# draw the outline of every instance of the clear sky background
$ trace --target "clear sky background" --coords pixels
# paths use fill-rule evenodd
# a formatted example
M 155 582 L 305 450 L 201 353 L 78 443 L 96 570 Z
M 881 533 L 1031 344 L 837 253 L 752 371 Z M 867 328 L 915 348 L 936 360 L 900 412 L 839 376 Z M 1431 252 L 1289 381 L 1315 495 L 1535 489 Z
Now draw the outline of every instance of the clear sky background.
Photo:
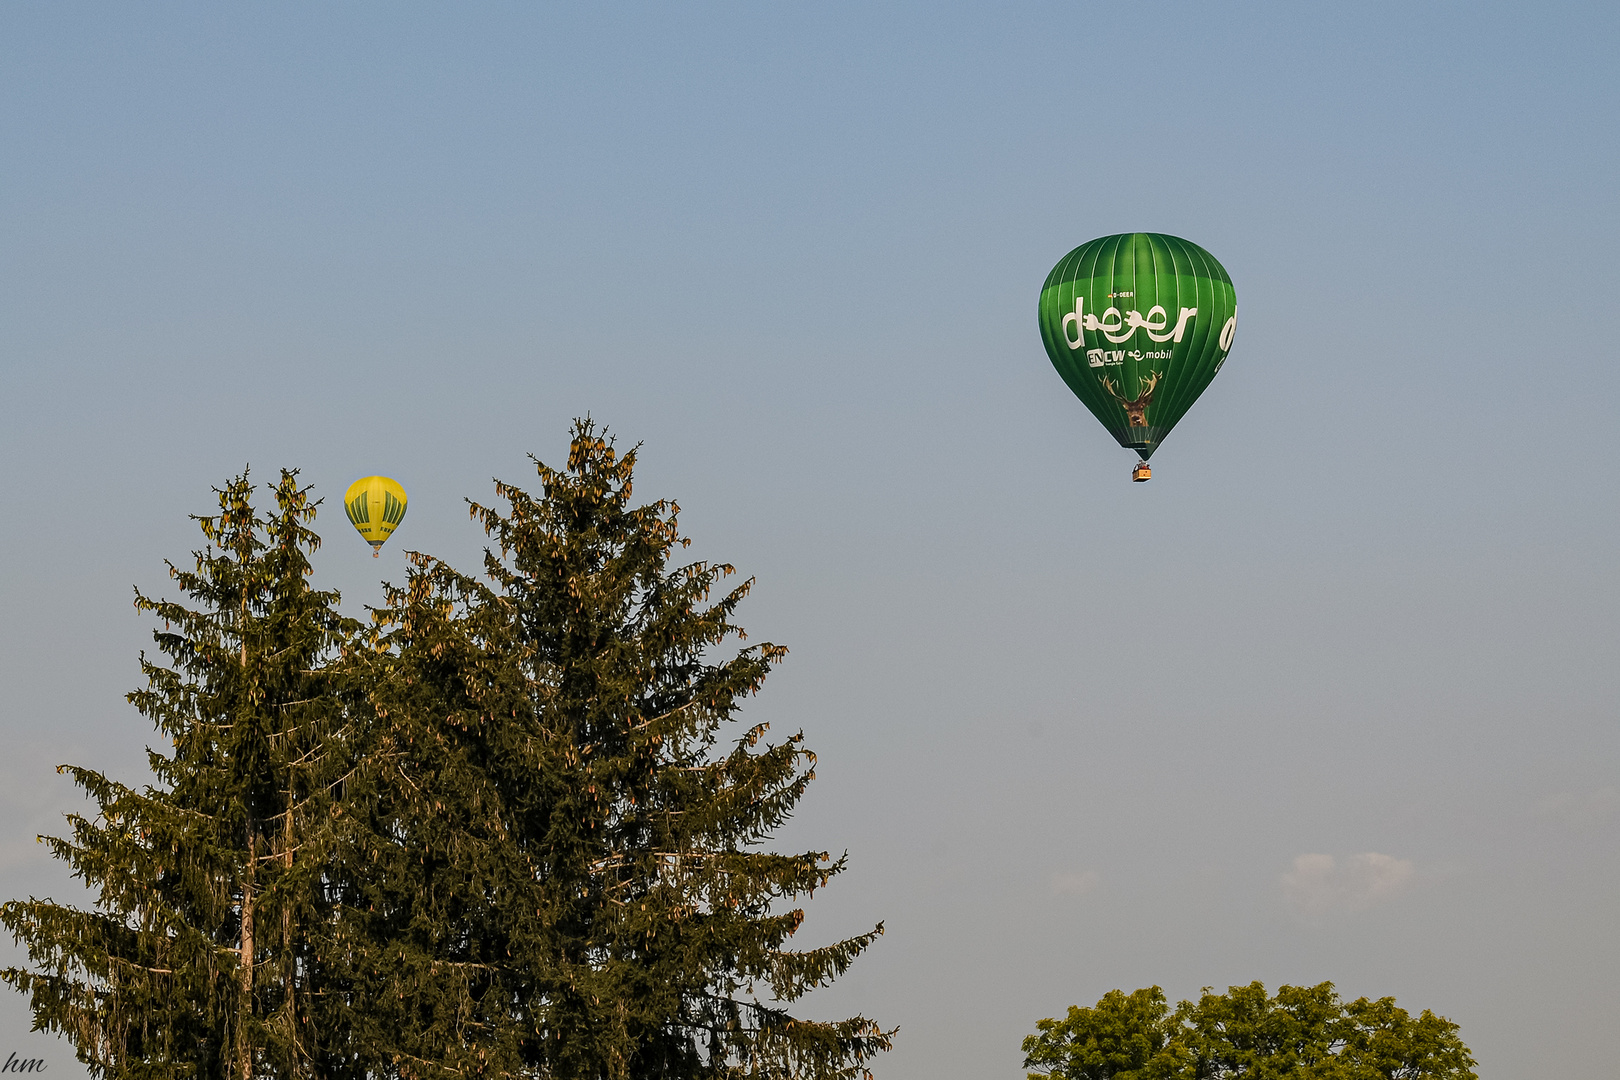
M 848 848 L 853 869 L 810 905 L 807 945 L 886 921 L 887 935 L 811 1012 L 868 1014 L 902 1029 L 879 1080 L 1020 1077 L 1019 1041 L 1038 1020 L 1115 989 L 1160 984 L 1173 999 L 1236 983 L 1335 984 L 1457 1019 L 1486 1079 L 1611 1076 L 1620 990 L 1620 573 L 1617 569 L 1620 7 L 1592 4 L 88 5 L 52 1 L 0 8 L 0 893 L 74 895 L 32 839 L 82 803 L 50 766 L 68 760 L 139 778 L 149 728 L 123 701 L 152 627 L 131 608 L 131 585 L 164 592 L 163 559 L 185 559 L 213 486 L 249 462 L 261 480 L 294 465 L 328 497 L 316 578 L 358 613 L 415 547 L 471 567 L 482 545 L 461 501 L 565 456 L 569 418 L 588 412 L 644 451 L 638 494 L 678 498 L 694 549 L 759 577 L 742 622 L 793 653 L 744 717 L 806 731 L 820 774 L 782 845 Z M 1130 229 L 1176 233 L 1207 247 L 1231 271 L 1242 316 L 1231 360 L 1134 486 L 1122 451 L 1051 370 L 1035 327 L 1036 295 L 1051 265 L 1084 240 Z M 405 483 L 410 515 L 376 562 L 337 506 L 350 480 L 376 471 Z M 8 991 L 0 1005 L 0 1052 L 35 1051 L 61 1080 L 77 1068 Z

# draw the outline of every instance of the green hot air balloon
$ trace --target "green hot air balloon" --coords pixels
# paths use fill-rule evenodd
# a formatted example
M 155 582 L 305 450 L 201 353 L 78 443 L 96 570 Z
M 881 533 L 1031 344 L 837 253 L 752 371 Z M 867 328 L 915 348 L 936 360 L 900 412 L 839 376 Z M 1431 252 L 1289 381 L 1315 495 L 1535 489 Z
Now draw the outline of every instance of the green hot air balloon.
M 1235 293 L 1228 273 L 1205 249 L 1180 238 L 1156 233 L 1128 233 L 1095 239 L 1068 253 L 1049 274 L 1039 298 L 1039 322 L 1047 354 L 1070 389 L 1124 447 L 1136 450 L 1140 458 L 1132 479 L 1147 480 L 1150 456 L 1217 374 L 1231 348 L 1236 326 Z

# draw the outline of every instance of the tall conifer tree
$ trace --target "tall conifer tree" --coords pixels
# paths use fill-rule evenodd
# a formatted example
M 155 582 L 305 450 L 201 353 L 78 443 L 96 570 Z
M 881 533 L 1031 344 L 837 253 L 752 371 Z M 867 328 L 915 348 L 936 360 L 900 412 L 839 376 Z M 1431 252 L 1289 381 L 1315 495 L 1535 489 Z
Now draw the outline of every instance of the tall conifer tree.
M 324 897 L 335 789 L 347 768 L 341 702 L 323 668 L 355 628 L 336 614 L 337 595 L 310 588 L 308 556 L 319 544 L 309 525 L 316 507 L 290 471 L 274 487 L 275 511 L 256 514 L 246 472 L 218 492 L 219 514 L 197 519 L 208 542 L 189 569 L 169 568 L 187 604 L 137 595 L 136 606 L 164 622 L 154 636 L 165 663 L 141 657 L 147 686 L 128 698 L 172 743 L 172 750 L 148 751 L 156 785 L 132 788 L 89 768 L 62 766 L 98 805 L 95 816 L 70 815 L 71 837 L 43 839 L 95 896 L 91 911 L 35 898 L 0 906 L 0 920 L 28 950 L 32 964 L 4 971 L 3 979 L 30 995 L 36 1025 L 65 1034 L 95 1075 L 123 1078 L 219 1078 L 225 1080 L 341 1074 L 355 1056 L 318 1032 L 333 1000 L 314 980 L 334 919 Z
M 633 450 L 621 456 L 589 420 L 577 423 L 565 472 L 537 463 L 543 497 L 497 482 L 510 513 L 471 505 L 498 550 L 485 554 L 488 583 L 417 555 L 405 586 L 390 593 L 374 648 L 356 653 L 355 678 L 371 688 L 372 739 L 348 797 L 354 833 L 334 874 L 345 888 L 336 957 L 354 994 L 358 1042 L 390 1048 L 399 1074 L 432 1079 L 490 1075 L 602 1080 L 716 1077 L 845 1078 L 859 1076 L 892 1035 L 864 1017 L 824 1023 L 794 1017 L 787 1004 L 840 975 L 883 929 L 801 952 L 785 947 L 804 917 L 793 901 L 828 883 L 845 865 L 824 852 L 779 855 L 761 849 L 806 790 L 815 760 L 798 735 L 770 744 L 763 724 L 725 735 L 738 709 L 787 650 L 764 642 L 718 658 L 751 581 L 708 599 L 731 565 L 670 565 L 682 539 L 671 502 L 632 505 Z

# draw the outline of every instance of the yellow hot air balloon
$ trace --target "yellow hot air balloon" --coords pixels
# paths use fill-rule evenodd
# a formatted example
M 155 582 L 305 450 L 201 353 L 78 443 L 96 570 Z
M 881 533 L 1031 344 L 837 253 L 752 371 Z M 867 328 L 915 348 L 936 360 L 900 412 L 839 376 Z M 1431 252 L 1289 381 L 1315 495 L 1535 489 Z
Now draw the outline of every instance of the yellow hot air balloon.
M 382 476 L 369 476 L 355 481 L 345 494 L 345 508 L 350 521 L 364 538 L 372 545 L 374 558 L 380 554 L 380 548 L 388 539 L 405 515 L 407 502 L 406 492 L 396 480 Z

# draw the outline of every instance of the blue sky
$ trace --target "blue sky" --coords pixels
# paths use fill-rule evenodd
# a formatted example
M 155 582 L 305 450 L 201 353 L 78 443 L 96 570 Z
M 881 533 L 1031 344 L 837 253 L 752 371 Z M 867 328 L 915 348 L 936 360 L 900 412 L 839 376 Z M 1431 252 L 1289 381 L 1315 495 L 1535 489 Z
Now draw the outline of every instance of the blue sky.
M 803 934 L 819 941 L 885 919 L 888 935 L 814 1010 L 863 1010 L 903 1030 L 880 1078 L 1020 1076 L 1018 1042 L 1037 1021 L 1115 988 L 1320 982 L 1452 1016 L 1489 1077 L 1604 1074 L 1620 983 L 1620 772 L 1615 319 L 1620 18 L 1600 4 L 670 5 L 50 5 L 0 11 L 0 273 L 0 655 L 4 892 L 67 892 L 31 838 L 78 804 L 50 766 L 67 759 L 138 777 L 147 730 L 123 702 L 149 629 L 129 601 L 198 542 L 188 518 L 233 471 L 296 466 L 330 498 L 317 576 L 358 612 L 415 547 L 470 565 L 481 547 L 460 500 L 564 455 L 569 418 L 588 412 L 644 451 L 639 491 L 678 498 L 694 549 L 760 578 L 742 621 L 793 653 L 750 714 L 808 734 L 820 777 L 782 843 L 849 849 L 853 870 L 813 906 Z M 1130 461 L 1050 369 L 1035 328 L 1035 297 L 1051 265 L 1088 238 L 1132 229 L 1175 233 L 1211 250 L 1233 275 L 1242 317 L 1230 363 L 1157 454 L 1151 484 L 1128 483 Z M 410 516 L 377 562 L 341 518 L 335 496 L 373 471 L 398 477 L 411 493 Z M 0 1003 L 0 1039 L 72 1068 L 13 1000 Z

